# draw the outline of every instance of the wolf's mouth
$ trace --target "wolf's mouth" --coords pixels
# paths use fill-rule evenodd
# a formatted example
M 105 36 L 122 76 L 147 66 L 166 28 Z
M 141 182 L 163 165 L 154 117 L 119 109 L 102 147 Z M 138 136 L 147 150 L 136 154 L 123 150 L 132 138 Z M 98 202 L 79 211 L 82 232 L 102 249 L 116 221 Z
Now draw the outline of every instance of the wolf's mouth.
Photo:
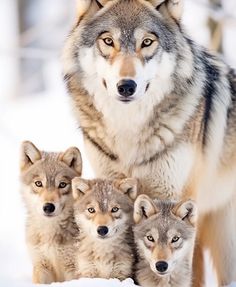
M 125 103 L 128 103 L 134 100 L 134 97 L 128 97 L 130 98 L 122 97 L 118 96 L 118 100 Z

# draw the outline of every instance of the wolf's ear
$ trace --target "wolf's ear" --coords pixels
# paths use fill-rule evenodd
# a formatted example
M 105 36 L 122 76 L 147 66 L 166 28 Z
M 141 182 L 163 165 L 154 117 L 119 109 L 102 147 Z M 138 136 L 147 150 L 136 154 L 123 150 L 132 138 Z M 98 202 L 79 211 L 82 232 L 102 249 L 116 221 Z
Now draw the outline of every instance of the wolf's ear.
M 176 21 L 180 21 L 183 13 L 183 10 L 184 0 L 146 0 L 149 2 L 162 14 L 167 17 L 169 16 L 176 20 Z
M 138 183 L 137 179 L 133 178 L 126 178 L 122 179 L 119 179 L 115 180 L 114 184 L 119 190 L 125 194 L 127 194 L 131 199 L 135 200 L 137 196 L 137 187 Z
M 74 147 L 70 147 L 72 148 L 68 148 L 61 156 L 60 159 L 70 167 L 75 170 L 78 174 L 80 176 L 82 172 L 82 159 L 81 154 L 78 148 Z
M 89 189 L 90 191 L 90 181 L 88 180 L 83 179 L 79 177 L 75 177 L 72 181 L 72 192 L 74 199 L 77 199 L 83 196 Z
M 193 226 L 197 225 L 196 224 L 197 218 L 197 209 L 195 201 L 189 200 L 187 201 L 182 201 L 175 206 L 172 211 L 173 214 L 185 221 L 187 221 Z
M 113 1 L 111 0 L 76 0 L 77 17 L 79 22 L 87 13 L 89 17 L 90 16 L 91 16 L 104 7 L 108 2 Z
M 144 220 L 157 213 L 157 209 L 153 201 L 149 196 L 142 194 L 140 195 L 139 195 L 134 204 L 134 213 L 133 215 L 134 221 L 136 224 L 140 222 L 142 220 Z
M 20 163 L 20 167 L 22 171 L 28 168 L 32 165 L 37 161 L 41 159 L 42 157 L 41 153 L 33 143 L 29 141 L 24 141 L 21 145 L 21 154 Z

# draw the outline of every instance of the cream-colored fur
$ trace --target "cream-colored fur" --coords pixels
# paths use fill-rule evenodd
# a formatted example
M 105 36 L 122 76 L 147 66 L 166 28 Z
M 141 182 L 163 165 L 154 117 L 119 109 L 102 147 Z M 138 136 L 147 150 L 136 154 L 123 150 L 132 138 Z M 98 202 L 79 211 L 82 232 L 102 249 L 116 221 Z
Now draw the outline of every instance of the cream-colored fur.
M 134 259 L 133 252 L 132 229 L 131 231 L 133 205 L 132 200 L 135 199 L 137 192 L 136 181 L 133 179 L 124 179 L 112 181 L 106 180 L 84 180 L 76 177 L 73 181 L 73 193 L 76 200 L 74 208 L 75 218 L 80 230 L 79 241 L 76 253 L 76 273 L 78 278 L 83 277 L 89 277 L 116 278 L 123 280 L 133 275 L 133 269 Z M 108 227 L 107 234 L 103 236 L 98 235 L 98 228 L 102 226 Z M 113 207 L 118 207 L 119 211 L 113 212 L 111 211 Z M 94 213 L 89 213 L 90 208 L 94 209 Z
M 81 175 L 82 164 L 80 152 L 77 148 L 69 148 L 65 153 L 49 153 L 40 151 L 30 142 L 24 142 L 22 145 L 21 160 L 21 190 L 23 199 L 27 210 L 26 233 L 26 240 L 33 264 L 33 283 L 47 284 L 75 279 L 75 260 L 74 256 L 78 233 L 78 228 L 74 221 L 73 208 L 74 201 L 72 196 L 71 185 L 72 178 Z M 49 210 L 44 207 L 49 204 L 53 206 L 55 210 Z

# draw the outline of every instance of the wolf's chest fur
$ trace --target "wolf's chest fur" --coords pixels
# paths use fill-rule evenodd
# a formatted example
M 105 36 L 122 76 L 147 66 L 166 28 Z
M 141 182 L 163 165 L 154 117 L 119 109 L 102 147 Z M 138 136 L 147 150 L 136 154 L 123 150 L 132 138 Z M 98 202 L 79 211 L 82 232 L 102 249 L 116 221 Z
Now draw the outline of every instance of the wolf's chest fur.
M 88 238 L 83 238 L 78 244 L 76 259 L 76 272 L 78 277 L 92 277 L 111 278 L 115 278 L 124 279 L 132 275 L 132 271 L 133 259 L 132 252 L 131 248 L 128 243 L 120 240 L 115 239 L 109 242 L 105 241 L 101 242 L 94 241 Z

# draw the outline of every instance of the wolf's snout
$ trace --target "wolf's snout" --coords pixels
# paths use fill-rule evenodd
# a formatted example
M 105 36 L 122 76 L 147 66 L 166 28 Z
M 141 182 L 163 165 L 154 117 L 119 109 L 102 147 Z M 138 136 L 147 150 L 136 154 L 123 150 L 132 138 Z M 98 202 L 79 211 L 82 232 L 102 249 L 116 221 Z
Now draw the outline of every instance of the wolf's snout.
M 126 98 L 132 96 L 135 92 L 137 87 L 137 83 L 136 85 L 135 81 L 131 80 L 122 80 L 118 82 L 117 87 L 118 92 L 121 96 L 126 97 Z
M 109 230 L 107 226 L 99 226 L 97 229 L 97 233 L 101 236 L 105 236 L 108 232 Z
M 168 267 L 168 263 L 164 261 L 158 261 L 156 264 L 156 268 L 158 272 L 163 273 L 167 271 Z
M 48 215 L 52 214 L 55 210 L 55 205 L 51 203 L 46 203 L 45 205 L 44 203 L 43 210 L 46 215 Z

